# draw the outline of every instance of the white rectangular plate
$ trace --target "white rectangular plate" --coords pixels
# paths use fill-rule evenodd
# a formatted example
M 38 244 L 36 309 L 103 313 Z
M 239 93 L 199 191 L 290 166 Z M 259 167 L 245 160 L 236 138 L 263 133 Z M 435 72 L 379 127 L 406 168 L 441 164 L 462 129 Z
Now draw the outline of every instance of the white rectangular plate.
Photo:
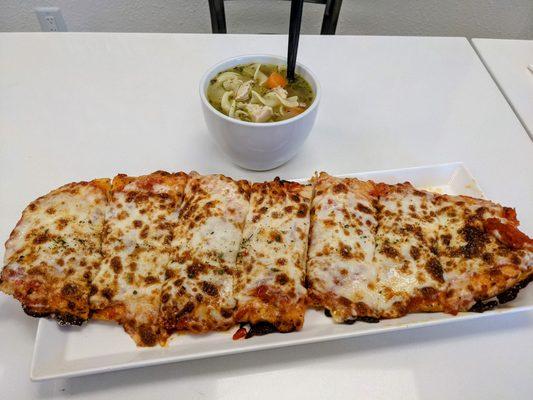
M 461 313 L 456 316 L 441 313 L 411 314 L 399 319 L 384 320 L 376 324 L 359 322 L 353 325 L 343 325 L 335 324 L 321 312 L 311 310 L 307 311 L 304 328 L 300 331 L 287 334 L 275 333 L 260 337 L 254 337 L 248 340 L 232 340 L 233 329 L 227 332 L 202 335 L 182 335 L 174 337 L 167 347 L 138 348 L 121 327 L 113 324 L 91 321 L 84 327 L 60 327 L 53 321 L 45 319 L 40 320 L 37 332 L 31 368 L 31 379 L 36 380 L 43 380 L 61 377 L 72 377 L 138 367 L 218 356 L 230 354 L 331 340 L 466 320 L 480 318 L 533 309 L 533 290 L 529 289 L 521 292 L 516 300 L 484 313 Z M 461 194 L 483 198 L 483 194 L 473 178 L 461 162 L 441 165 L 396 170 L 349 174 L 343 175 L 390 183 L 409 181 L 416 187 L 452 194 Z

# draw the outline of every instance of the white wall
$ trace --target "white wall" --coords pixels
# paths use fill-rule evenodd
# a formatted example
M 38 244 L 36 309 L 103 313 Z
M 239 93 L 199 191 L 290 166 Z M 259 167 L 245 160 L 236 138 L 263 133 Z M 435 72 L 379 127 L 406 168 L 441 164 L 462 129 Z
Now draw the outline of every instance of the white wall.
M 344 0 L 337 33 L 344 34 L 393 35 L 426 35 L 513 38 L 533 39 L 533 0 Z M 39 31 L 40 27 L 33 12 L 33 7 L 52 5 L 61 9 L 69 31 L 170 32 L 210 32 L 210 26 L 207 0 L 50 0 L 46 1 L 28 0 L 0 0 L 0 31 Z M 232 33 L 281 33 L 287 31 L 289 3 L 284 1 L 254 0 L 236 0 L 225 3 L 228 29 Z M 323 6 L 305 3 L 302 31 L 306 33 L 319 33 Z

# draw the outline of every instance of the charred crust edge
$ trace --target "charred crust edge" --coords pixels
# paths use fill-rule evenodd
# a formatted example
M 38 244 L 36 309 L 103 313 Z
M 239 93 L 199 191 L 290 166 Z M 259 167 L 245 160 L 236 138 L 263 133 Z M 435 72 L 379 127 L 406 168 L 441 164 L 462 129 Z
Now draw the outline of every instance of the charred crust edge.
M 350 325 L 352 325 L 357 322 L 375 323 L 379 323 L 380 319 L 375 317 L 365 316 L 358 316 L 360 317 L 351 318 L 344 321 L 343 324 Z
M 40 318 L 50 317 L 56 320 L 59 325 L 64 326 L 80 326 L 84 324 L 87 320 L 83 318 L 67 313 L 49 312 L 42 312 L 36 311 L 22 304 L 22 308 L 25 313 L 31 317 Z
M 260 321 L 260 322 L 254 324 L 250 324 L 250 328 L 248 332 L 246 334 L 245 339 L 248 339 L 254 336 L 261 336 L 266 335 L 272 333 L 279 332 L 277 328 L 272 323 L 264 321 Z

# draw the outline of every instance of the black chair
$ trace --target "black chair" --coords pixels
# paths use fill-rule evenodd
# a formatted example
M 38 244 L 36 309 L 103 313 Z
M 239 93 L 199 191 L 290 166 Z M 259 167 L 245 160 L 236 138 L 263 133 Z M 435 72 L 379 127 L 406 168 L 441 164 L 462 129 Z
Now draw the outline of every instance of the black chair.
M 342 3 L 342 0 L 303 0 L 306 2 L 320 4 L 325 4 L 325 9 L 321 29 L 321 35 L 335 35 L 339 15 Z M 212 31 L 214 33 L 227 33 L 224 4 L 224 0 L 209 0 L 210 15 L 211 19 Z

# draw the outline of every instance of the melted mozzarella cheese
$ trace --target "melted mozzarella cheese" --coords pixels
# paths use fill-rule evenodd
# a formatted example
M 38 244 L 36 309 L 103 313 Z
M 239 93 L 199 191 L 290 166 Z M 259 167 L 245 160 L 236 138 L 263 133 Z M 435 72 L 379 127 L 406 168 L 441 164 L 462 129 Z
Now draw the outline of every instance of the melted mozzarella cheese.
M 358 316 L 376 316 L 380 306 L 380 298 L 375 289 L 377 277 L 377 270 L 373 262 L 375 242 L 374 236 L 377 226 L 376 213 L 370 193 L 372 184 L 352 179 L 339 179 L 322 173 L 316 181 L 312 210 L 312 221 L 308 265 L 308 279 L 310 283 L 311 298 L 316 298 L 319 305 L 329 309 L 334 319 L 339 322 Z M 360 308 L 363 303 L 364 309 Z
M 164 327 L 170 332 L 177 330 L 204 331 L 230 328 L 233 323 L 232 314 L 236 304 L 233 294 L 233 284 L 235 264 L 244 222 L 249 206 L 249 188 L 246 182 L 237 182 L 220 175 L 201 176 L 195 174 L 189 181 L 185 190 L 185 196 L 179 222 L 175 230 L 173 243 L 176 253 L 168 268 L 171 278 L 165 282 L 162 296 L 163 302 L 161 311 Z
M 439 232 L 439 249 L 447 283 L 447 302 L 446 307 L 453 312 L 469 310 L 476 301 L 489 298 L 515 285 L 519 280 L 533 272 L 532 252 L 527 249 L 512 250 L 500 242 L 497 237 L 487 232 L 484 227 L 484 221 L 490 218 L 495 218 L 506 224 L 513 225 L 513 221 L 506 221 L 504 207 L 488 201 L 460 196 L 453 196 L 443 195 L 438 198 Z
M 104 257 L 101 268 L 93 283 L 96 292 L 91 298 L 91 306 L 99 318 L 114 319 L 123 324 L 139 345 L 154 345 L 157 332 L 156 328 L 159 311 L 161 287 L 165 279 L 165 269 L 170 260 L 173 231 L 178 219 L 178 208 L 181 202 L 187 177 L 184 173 L 173 175 L 159 172 L 150 175 L 133 178 L 120 175 L 115 178 L 111 195 L 111 201 L 106 214 L 106 228 L 102 249 Z M 130 181 L 125 185 L 121 184 L 124 179 Z M 112 309 L 120 311 L 110 313 Z
M 99 267 L 101 257 L 100 250 L 105 208 L 107 202 L 106 195 L 107 180 L 98 180 L 91 182 L 72 183 L 55 190 L 31 203 L 24 211 L 21 219 L 6 243 L 5 266 L 2 272 L 2 282 L 0 289 L 13 295 L 21 301 L 28 312 L 33 313 L 68 315 L 76 318 L 87 319 L 89 310 L 88 303 L 89 284 L 93 274 Z
M 438 220 L 436 215 L 435 196 L 428 192 L 418 191 L 409 184 L 389 186 L 387 192 L 379 197 L 379 227 L 376 234 L 376 249 L 374 257 L 374 261 L 378 267 L 379 282 L 378 289 L 383 296 L 383 309 L 382 313 L 386 316 L 399 316 L 405 313 L 412 299 L 423 293 L 423 289 L 431 288 L 440 293 L 443 289 L 443 280 L 441 266 L 435 251 L 437 238 Z
M 312 194 L 312 187 L 289 182 L 276 181 L 253 185 L 250 203 L 250 211 L 246 219 L 237 265 L 236 297 L 238 304 L 237 314 L 239 322 L 247 322 L 256 323 L 262 321 L 273 323 L 281 332 L 302 328 L 304 316 L 306 289 L 304 285 L 305 277 L 305 264 L 309 227 L 309 211 Z

